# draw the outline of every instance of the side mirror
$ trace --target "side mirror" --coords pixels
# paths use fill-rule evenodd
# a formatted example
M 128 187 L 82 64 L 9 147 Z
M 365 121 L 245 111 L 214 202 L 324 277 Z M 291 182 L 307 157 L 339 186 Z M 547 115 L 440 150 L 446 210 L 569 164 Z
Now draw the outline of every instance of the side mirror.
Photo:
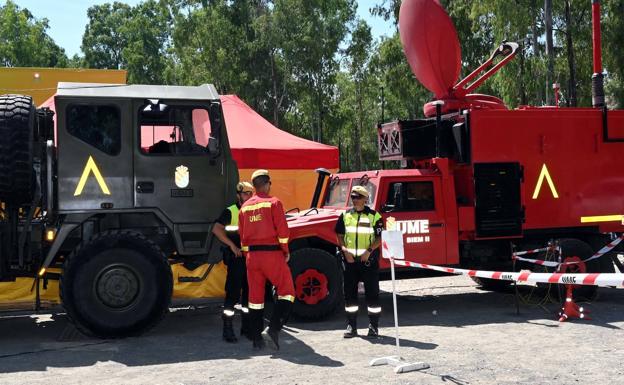
M 219 156 L 219 150 L 218 139 L 215 138 L 211 136 L 210 137 L 208 141 L 207 150 L 210 156 L 210 157 L 215 158 Z
M 402 183 L 395 183 L 393 186 L 393 199 L 394 207 L 397 208 L 403 208 L 403 204 Z
M 221 106 L 219 103 L 212 103 L 210 106 L 209 117 L 210 115 L 211 127 L 212 127 L 207 146 L 207 150 L 211 158 L 216 159 L 220 154 L 220 142 L 221 132 L 223 125 Z

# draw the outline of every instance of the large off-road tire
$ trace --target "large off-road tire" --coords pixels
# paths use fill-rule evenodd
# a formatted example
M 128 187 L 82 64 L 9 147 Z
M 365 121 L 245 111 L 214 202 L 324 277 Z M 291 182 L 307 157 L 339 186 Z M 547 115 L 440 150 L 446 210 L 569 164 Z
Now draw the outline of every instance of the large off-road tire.
M 325 250 L 314 248 L 303 248 L 293 252 L 289 263 L 293 277 L 295 288 L 295 301 L 292 312 L 297 316 L 304 319 L 319 319 L 328 315 L 333 312 L 340 301 L 342 296 L 342 275 L 336 258 Z
M 92 240 L 77 247 L 66 260 L 60 282 L 61 299 L 69 317 L 81 332 L 102 338 L 115 338 L 138 335 L 148 330 L 159 322 L 168 310 L 171 298 L 173 283 L 171 269 L 164 254 L 157 245 L 140 234 L 134 232 L 117 230 L 104 232 L 95 236 Z
M 18 205 L 31 202 L 33 195 L 33 143 L 35 112 L 31 97 L 22 95 L 0 95 L 0 201 Z
M 561 248 L 561 258 L 562 262 L 579 261 L 585 260 L 593 255 L 592 247 L 587 243 L 578 239 L 567 238 L 558 240 L 559 247 Z M 593 273 L 604 272 L 602 259 L 606 260 L 606 256 L 602 258 L 577 264 L 563 265 L 560 272 L 567 273 Z M 580 300 L 592 300 L 596 298 L 598 286 L 578 285 L 574 289 L 574 298 Z M 565 298 L 565 285 L 557 285 L 561 299 Z M 607 272 L 612 272 L 613 268 L 611 262 L 611 271 Z

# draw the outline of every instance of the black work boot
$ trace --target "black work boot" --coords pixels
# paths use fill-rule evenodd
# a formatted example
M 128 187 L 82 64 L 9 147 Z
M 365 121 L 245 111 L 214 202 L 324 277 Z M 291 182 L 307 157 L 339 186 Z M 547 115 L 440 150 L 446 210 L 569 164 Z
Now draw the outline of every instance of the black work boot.
M 251 333 L 250 320 L 249 314 L 244 312 L 242 313 L 241 322 L 241 326 L 240 333 L 241 337 L 243 336 L 250 340 L 253 340 Z
M 262 338 L 261 334 L 263 326 L 263 309 L 250 309 L 249 314 L 249 321 L 250 331 L 249 336 L 253 343 L 253 348 L 258 350 L 264 348 L 265 344 Z
M 234 333 L 233 328 L 233 315 L 230 316 L 224 313 L 222 316 L 223 322 L 223 338 L 226 342 L 231 343 L 235 343 L 238 341 Z
M 271 329 L 270 327 L 266 327 L 264 331 L 261 334 L 263 339 L 267 346 L 274 350 L 279 350 L 279 331 Z
M 369 319 L 370 323 L 369 324 L 367 336 L 373 338 L 378 338 L 379 334 L 378 335 L 378 330 L 379 314 L 369 314 Z
M 287 300 L 281 299 L 276 302 L 271 318 L 270 325 L 262 333 L 262 337 L 268 346 L 275 350 L 279 350 L 279 332 L 289 317 L 292 306 L 292 302 Z
M 356 337 L 358 336 L 357 327 L 357 314 L 351 313 L 347 313 L 347 317 L 348 323 L 345 331 L 343 335 L 344 338 L 351 338 Z
M 254 350 L 262 350 L 264 349 L 266 345 L 264 340 L 261 338 L 257 340 L 253 340 L 253 342 L 252 346 Z

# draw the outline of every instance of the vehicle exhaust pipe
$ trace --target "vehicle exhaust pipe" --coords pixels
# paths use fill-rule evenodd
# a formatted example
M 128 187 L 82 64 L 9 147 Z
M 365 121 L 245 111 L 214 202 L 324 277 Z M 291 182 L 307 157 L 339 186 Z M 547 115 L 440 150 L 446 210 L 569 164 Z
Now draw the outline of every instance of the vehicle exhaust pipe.
M 317 208 L 320 199 L 320 195 L 323 187 L 325 178 L 331 175 L 331 172 L 324 168 L 318 168 L 314 171 L 318 173 L 318 177 L 316 186 L 310 208 Z
M 593 64 L 592 87 L 592 104 L 594 108 L 601 108 L 605 106 L 604 84 L 604 80 L 602 64 L 601 39 L 600 6 L 600 0 L 592 0 L 592 28 L 593 50 Z

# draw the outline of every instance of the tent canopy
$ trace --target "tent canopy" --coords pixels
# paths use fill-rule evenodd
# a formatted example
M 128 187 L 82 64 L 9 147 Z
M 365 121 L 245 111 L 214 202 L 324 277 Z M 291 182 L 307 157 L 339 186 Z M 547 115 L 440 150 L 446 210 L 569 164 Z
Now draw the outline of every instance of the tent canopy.
M 221 97 L 230 145 L 234 157 L 240 169 L 260 167 L 271 169 L 314 169 L 320 167 L 335 169 L 339 167 L 339 156 L 337 148 L 297 137 L 279 129 L 266 120 L 235 95 L 225 95 Z

